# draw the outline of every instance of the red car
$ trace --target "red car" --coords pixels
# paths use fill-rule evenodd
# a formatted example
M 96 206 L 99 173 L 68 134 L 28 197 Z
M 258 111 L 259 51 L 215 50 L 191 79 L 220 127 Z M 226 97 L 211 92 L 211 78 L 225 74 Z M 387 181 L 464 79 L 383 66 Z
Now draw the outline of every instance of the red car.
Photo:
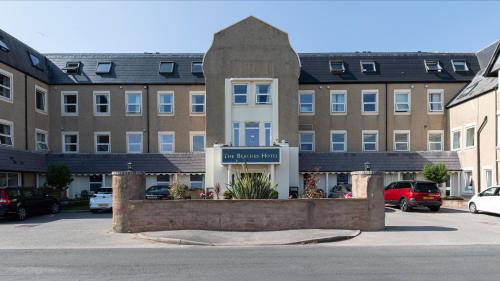
M 399 181 L 389 184 L 384 191 L 384 199 L 386 204 L 390 205 L 399 206 L 402 211 L 405 212 L 409 211 L 414 207 L 422 206 L 427 207 L 434 212 L 438 212 L 442 204 L 440 191 L 435 183 L 426 181 Z

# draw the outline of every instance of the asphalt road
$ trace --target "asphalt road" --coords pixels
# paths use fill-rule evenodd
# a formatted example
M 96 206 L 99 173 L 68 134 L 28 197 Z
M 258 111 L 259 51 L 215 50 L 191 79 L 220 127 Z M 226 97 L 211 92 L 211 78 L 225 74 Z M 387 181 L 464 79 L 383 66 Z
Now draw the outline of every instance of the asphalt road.
M 326 247 L 316 245 L 312 246 L 291 246 L 255 248 L 226 248 L 198 247 L 178 249 L 74 249 L 0 250 L 0 280 L 184 280 L 215 280 L 219 281 L 252 280 L 271 280 L 275 281 L 312 280 L 373 280 L 440 280 L 444 281 L 477 280 L 498 280 L 500 273 L 499 258 L 500 246 L 459 246 L 407 247 L 403 246 L 391 247 Z

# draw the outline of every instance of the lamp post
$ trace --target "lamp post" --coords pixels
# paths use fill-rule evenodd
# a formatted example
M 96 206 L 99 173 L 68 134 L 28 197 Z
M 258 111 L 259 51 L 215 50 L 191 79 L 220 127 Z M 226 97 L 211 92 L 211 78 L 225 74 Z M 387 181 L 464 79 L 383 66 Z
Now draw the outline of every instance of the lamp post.
M 372 164 L 370 162 L 366 162 L 365 161 L 364 166 L 365 171 L 371 171 L 372 167 L 371 169 Z

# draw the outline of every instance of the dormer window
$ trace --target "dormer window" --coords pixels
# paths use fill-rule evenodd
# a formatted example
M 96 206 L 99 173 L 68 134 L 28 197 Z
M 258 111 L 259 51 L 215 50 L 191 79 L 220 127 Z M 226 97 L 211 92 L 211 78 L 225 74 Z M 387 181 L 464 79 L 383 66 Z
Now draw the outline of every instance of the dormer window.
M 4 40 L 4 38 L 0 37 L 0 50 L 6 52 L 10 51 L 9 50 L 8 46 L 7 45 Z
M 469 69 L 467 64 L 465 60 L 452 60 L 451 63 L 452 61 L 453 68 L 455 72 L 465 72 L 469 71 Z
M 425 65 L 427 73 L 428 72 L 441 72 L 442 70 L 442 66 L 441 66 L 439 61 L 437 60 L 424 60 Z
M 331 60 L 329 63 L 330 68 L 330 72 L 333 73 L 344 73 L 345 71 L 345 66 L 343 61 L 341 60 Z
M 203 66 L 202 62 L 192 62 L 191 68 L 191 72 L 194 73 L 202 73 L 203 71 Z
M 373 73 L 377 71 L 376 69 L 376 65 L 374 61 L 362 61 L 360 62 L 361 66 L 361 69 L 363 73 Z
M 96 70 L 96 74 L 109 74 L 111 71 L 112 62 L 99 62 L 97 65 Z
M 173 73 L 174 67 L 174 62 L 160 62 L 159 69 L 159 73 L 162 74 L 168 74 Z
M 41 70 L 43 70 L 41 63 L 41 61 L 39 57 L 34 54 L 30 52 L 29 55 L 31 63 L 33 66 Z
M 80 72 L 80 62 L 66 62 L 66 67 L 62 70 L 65 70 L 67 74 L 79 74 Z

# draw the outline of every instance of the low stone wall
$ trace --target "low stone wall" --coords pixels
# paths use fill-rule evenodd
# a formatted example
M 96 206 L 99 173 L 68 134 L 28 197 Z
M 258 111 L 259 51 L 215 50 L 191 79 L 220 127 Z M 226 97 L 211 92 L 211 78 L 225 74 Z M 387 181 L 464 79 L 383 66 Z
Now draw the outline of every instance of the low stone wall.
M 466 200 L 442 200 L 442 208 L 446 208 L 463 209 L 468 209 L 468 201 Z
M 358 229 L 366 231 L 383 230 L 385 226 L 385 219 L 383 193 L 383 177 L 375 173 L 362 173 L 353 175 L 353 195 L 359 197 L 350 199 L 305 199 L 281 200 L 144 200 L 144 186 L 137 186 L 142 182 L 141 173 L 125 172 L 127 173 L 113 173 L 113 231 L 118 232 L 128 232 L 132 233 L 148 231 L 180 230 L 185 229 L 239 231 L 266 231 L 292 229 L 310 229 L 314 228 L 333 229 Z

